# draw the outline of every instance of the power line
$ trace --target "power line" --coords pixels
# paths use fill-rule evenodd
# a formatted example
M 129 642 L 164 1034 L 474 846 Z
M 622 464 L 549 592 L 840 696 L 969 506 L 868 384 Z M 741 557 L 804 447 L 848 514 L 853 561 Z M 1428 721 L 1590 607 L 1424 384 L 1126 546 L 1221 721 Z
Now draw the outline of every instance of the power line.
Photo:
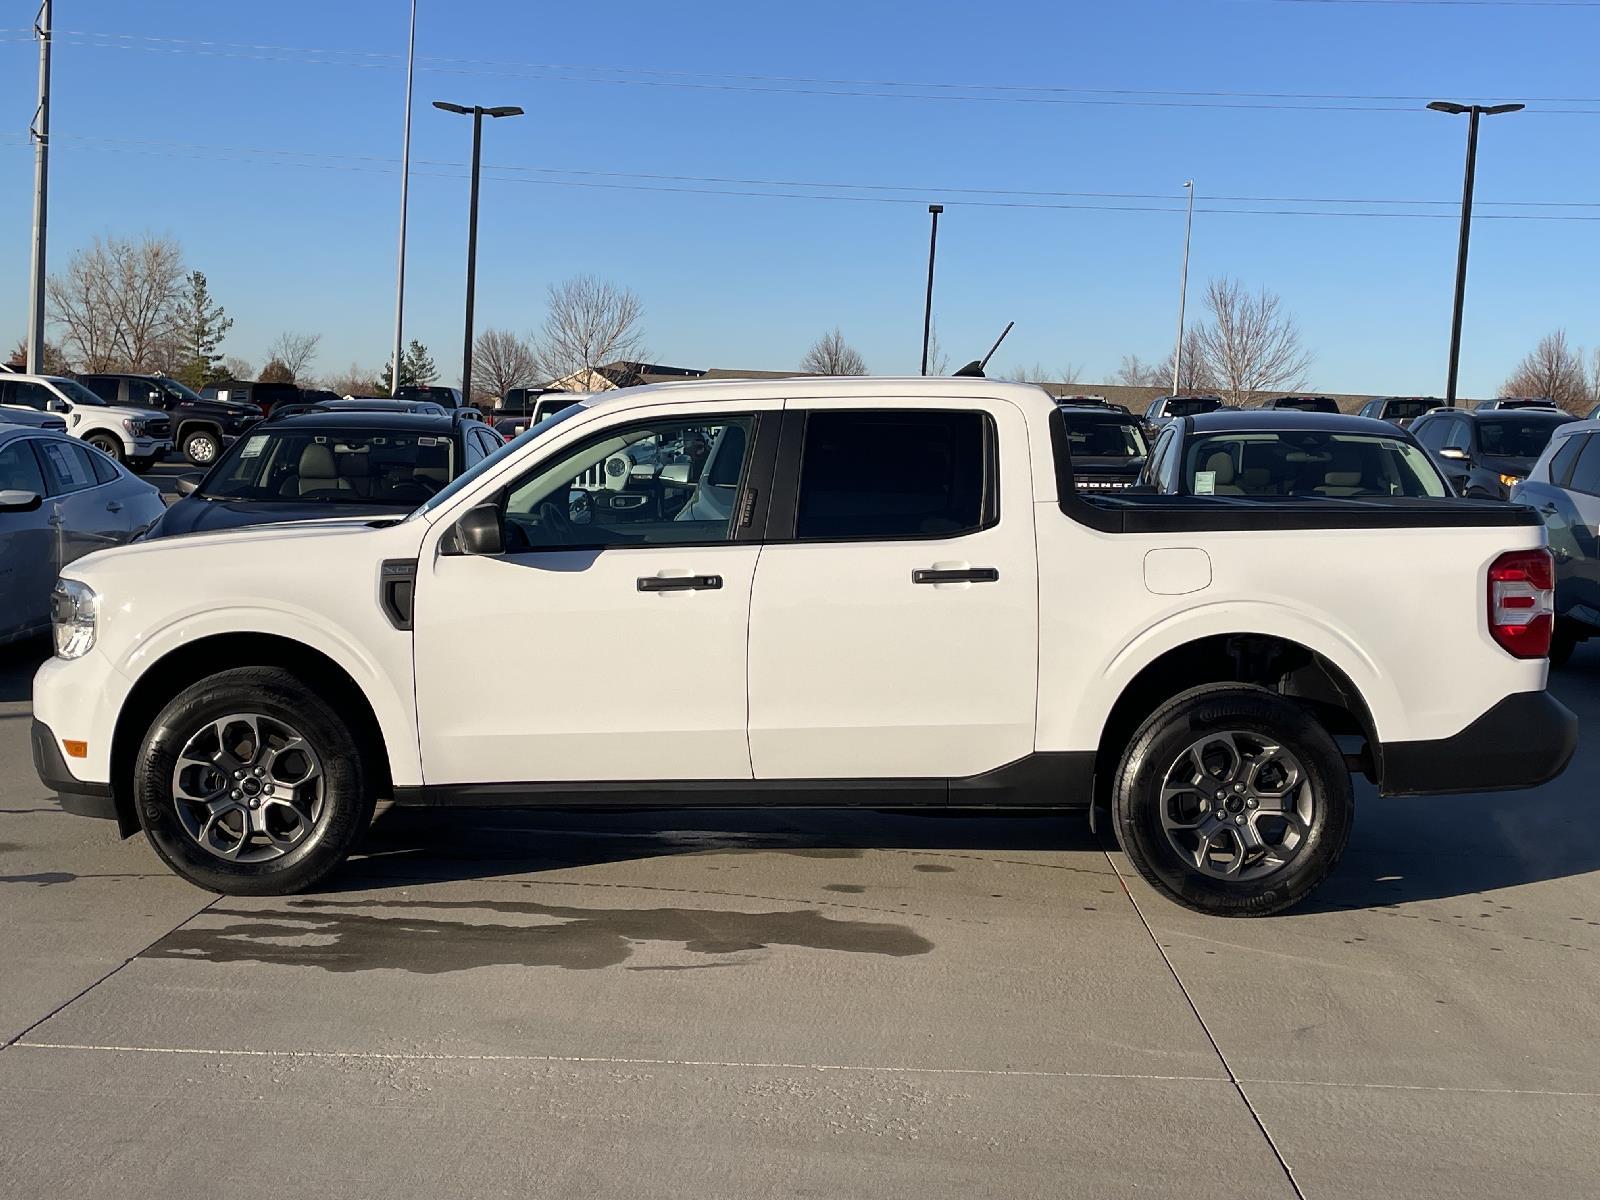
M 928 195 L 1030 196 L 1081 199 L 1173 201 L 1169 204 L 1090 203 L 987 199 L 950 200 L 951 205 L 980 208 L 1159 213 L 1183 213 L 1174 196 L 1133 193 L 1009 192 L 994 189 L 947 189 L 789 181 L 739 180 L 723 177 L 647 175 L 564 168 L 484 164 L 488 178 L 502 182 L 554 187 L 578 187 L 688 195 L 910 205 L 923 205 Z M 92 142 L 104 150 L 213 161 L 259 162 L 260 157 L 285 159 L 273 165 L 384 174 L 398 174 L 397 160 L 376 156 L 323 154 L 289 149 L 226 147 L 57 133 L 55 141 Z M 1372 212 L 1292 208 L 1240 208 L 1209 206 L 1196 208 L 1197 213 L 1220 215 L 1456 220 L 1454 212 Z M 1332 198 L 1217 197 L 1223 203 L 1279 204 L 1294 203 L 1387 203 L 1442 204 L 1446 201 L 1351 201 Z M 1478 213 L 1482 220 L 1600 221 L 1600 215 L 1528 213 Z M 465 163 L 418 159 L 419 165 L 447 169 L 412 172 L 423 177 L 464 179 Z M 794 188 L 917 191 L 919 196 L 871 196 L 775 190 Z M 590 176 L 578 179 L 526 178 L 525 172 Z M 1542 204 L 1554 202 L 1502 202 L 1506 204 Z M 677 186 L 711 184 L 733 186 Z
M 419 56 L 419 69 L 436 73 L 528 78 L 549 81 L 767 94 L 965 102 L 1130 107 L 1389 112 L 1409 112 L 1432 97 L 1412 95 L 1261 92 L 1221 90 L 1198 91 L 842 78 L 713 72 Z M 202 40 L 80 30 L 57 33 L 87 48 L 138 50 L 389 70 L 402 65 L 400 55 L 377 51 Z M 1521 99 L 1536 104 L 1600 104 L 1600 97 L 1481 97 L 1485 100 Z M 1542 109 L 1537 111 L 1590 115 L 1590 109 Z

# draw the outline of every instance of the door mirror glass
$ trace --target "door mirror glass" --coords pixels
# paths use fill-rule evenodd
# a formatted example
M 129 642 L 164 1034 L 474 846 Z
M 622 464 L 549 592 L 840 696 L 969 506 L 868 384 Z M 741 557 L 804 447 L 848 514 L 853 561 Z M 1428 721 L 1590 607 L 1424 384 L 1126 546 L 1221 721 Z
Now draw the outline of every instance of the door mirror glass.
M 0 490 L 0 512 L 10 513 L 29 512 L 38 509 L 42 501 L 41 496 L 36 492 L 19 489 Z
M 569 519 L 574 526 L 585 526 L 592 523 L 593 511 L 590 493 L 582 489 L 574 488 L 569 490 L 568 502 L 569 506 Z
M 500 555 L 504 549 L 501 515 L 498 506 L 494 504 L 485 504 L 472 509 L 457 522 L 455 528 L 457 546 L 461 553 L 476 555 Z
M 197 491 L 203 479 L 203 475 L 195 474 L 188 474 L 178 478 L 174 486 L 180 496 L 188 496 Z
M 47 403 L 48 411 L 56 413 L 69 413 L 71 409 L 70 405 L 65 401 L 59 398 L 51 397 Z
M 1467 451 L 1458 447 L 1445 447 L 1439 451 L 1440 457 L 1446 459 L 1457 461 L 1466 461 L 1469 457 Z

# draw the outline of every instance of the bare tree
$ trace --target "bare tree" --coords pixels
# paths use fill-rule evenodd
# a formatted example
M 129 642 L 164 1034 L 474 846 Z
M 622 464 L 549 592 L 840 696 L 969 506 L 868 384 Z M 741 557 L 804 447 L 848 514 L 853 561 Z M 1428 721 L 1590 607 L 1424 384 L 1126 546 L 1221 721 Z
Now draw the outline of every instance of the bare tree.
M 807 373 L 832 376 L 860 376 L 869 373 L 862 355 L 846 342 L 838 327 L 817 339 L 806 352 L 799 365 L 800 370 Z
M 281 383 L 292 384 L 296 382 L 295 377 L 286 364 L 274 357 L 262 368 L 259 378 L 259 382 L 266 383 Z
M 65 274 L 51 277 L 48 284 L 53 319 L 64 329 L 64 341 L 87 372 L 120 368 L 141 371 L 170 366 L 178 336 L 177 323 L 185 276 L 181 249 L 172 238 L 146 235 L 142 240 L 112 236 L 94 239 L 90 247 L 74 253 Z
M 327 388 L 341 395 L 361 397 L 373 395 L 378 391 L 372 370 L 363 368 L 352 362 L 346 370 L 329 378 L 326 382 Z M 387 389 L 387 381 L 382 385 Z
M 1600 346 L 1596 346 L 1591 353 L 1589 377 L 1589 402 L 1591 407 L 1600 406 Z
M 933 321 L 930 326 L 927 354 L 927 375 L 932 376 L 943 376 L 949 373 L 949 358 L 947 353 L 943 351 L 938 333 L 937 322 Z
M 1146 363 L 1136 355 L 1124 355 L 1115 377 L 1115 382 L 1122 385 L 1140 387 L 1163 386 L 1171 383 L 1170 363 L 1164 375 L 1162 363 Z
M 1564 330 L 1557 330 L 1540 339 L 1534 350 L 1524 357 L 1500 389 L 1500 395 L 1545 398 L 1552 400 L 1565 411 L 1584 414 L 1590 406 L 1591 387 L 1580 351 L 1570 346 Z
M 1068 363 L 1064 367 L 1053 370 L 1046 369 L 1039 362 L 1031 366 L 1020 366 L 1012 368 L 1002 377 L 1010 381 L 1039 384 L 1049 390 L 1054 389 L 1055 394 L 1061 394 L 1078 383 L 1082 373 L 1082 368 L 1074 364 Z
M 43 373 L 54 375 L 69 374 L 71 367 L 70 363 L 62 349 L 56 344 L 47 341 L 44 346 L 43 359 L 40 366 Z M 19 371 L 24 370 L 27 360 L 27 338 L 20 339 L 10 357 L 8 365 Z
M 617 361 L 635 361 L 643 355 L 642 304 L 636 293 L 587 274 L 549 286 L 549 310 L 533 345 L 540 375 L 554 382 Z M 589 380 L 583 379 L 580 386 L 589 387 Z
M 1227 401 L 1239 406 L 1251 393 L 1270 390 L 1292 391 L 1303 386 L 1312 356 L 1303 348 L 1296 322 L 1284 311 L 1280 297 L 1264 288 L 1251 296 L 1238 282 L 1225 277 L 1209 281 L 1205 302 L 1212 320 L 1199 331 L 1199 346 L 1205 365 Z
M 472 401 L 497 402 L 513 389 L 527 387 L 539 381 L 539 363 L 532 347 L 508 330 L 487 329 L 476 337 L 474 344 L 472 367 L 474 390 Z
M 305 374 L 319 351 L 321 334 L 307 334 L 284 331 L 268 347 L 269 358 L 281 364 L 288 372 L 292 381 L 299 381 Z
M 223 359 L 223 368 L 229 378 L 244 381 L 255 379 L 255 368 L 250 361 L 238 356 L 229 355 Z
M 1183 355 L 1177 386 L 1178 394 L 1204 394 L 1216 392 L 1220 385 L 1212 371 L 1204 350 L 1201 332 L 1198 328 L 1190 328 L 1185 333 Z M 1174 361 L 1173 353 L 1169 352 L 1156 371 L 1156 377 L 1150 385 L 1170 389 L 1173 383 Z

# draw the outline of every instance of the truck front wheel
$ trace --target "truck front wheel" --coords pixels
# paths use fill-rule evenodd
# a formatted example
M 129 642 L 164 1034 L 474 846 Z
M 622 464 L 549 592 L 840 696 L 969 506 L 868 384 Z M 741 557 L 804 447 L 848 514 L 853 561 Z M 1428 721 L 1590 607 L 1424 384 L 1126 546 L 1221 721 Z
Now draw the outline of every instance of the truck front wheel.
M 185 432 L 182 438 L 182 450 L 190 463 L 197 466 L 209 466 L 215 462 L 222 449 L 222 442 L 218 435 L 206 429 L 194 429 Z
M 1329 876 L 1348 840 L 1355 812 L 1349 777 L 1340 748 L 1306 710 L 1266 689 L 1238 683 L 1195 688 L 1170 699 L 1141 726 L 1125 753 L 1113 785 L 1113 817 L 1120 845 L 1141 876 L 1160 892 L 1186 907 L 1212 915 L 1255 916 L 1279 912 L 1299 902 Z
M 370 821 L 375 803 L 364 759 L 349 726 L 316 692 L 288 670 L 250 666 L 219 672 L 188 687 L 163 708 L 146 734 L 135 764 L 134 793 L 139 820 L 156 853 L 178 874 L 207 890 L 234 895 L 282 895 L 309 889 L 340 866 Z

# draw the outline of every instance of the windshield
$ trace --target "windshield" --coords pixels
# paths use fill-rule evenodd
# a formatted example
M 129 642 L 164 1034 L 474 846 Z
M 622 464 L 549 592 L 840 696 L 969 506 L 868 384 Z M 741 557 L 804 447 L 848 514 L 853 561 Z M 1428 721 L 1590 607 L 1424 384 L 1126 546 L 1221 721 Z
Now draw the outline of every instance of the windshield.
M 1174 417 L 1192 416 L 1215 411 L 1222 407 L 1221 400 L 1214 398 L 1199 397 L 1195 398 L 1177 398 L 1168 400 L 1164 415 Z
M 550 429 L 582 412 L 584 407 L 579 404 L 572 404 L 547 417 L 486 457 L 431 498 L 411 515 L 416 516 L 432 511 L 472 483 L 481 473 L 526 442 L 540 436 Z
M 1419 447 L 1403 438 L 1313 431 L 1262 431 L 1211 435 L 1193 438 L 1186 450 L 1182 487 L 1189 494 L 1252 497 L 1443 497 L 1451 494 L 1438 471 Z
M 1140 426 L 1132 421 L 1070 415 L 1066 417 L 1070 455 L 1075 458 L 1106 457 L 1129 458 L 1146 456 L 1147 446 Z
M 444 489 L 453 475 L 457 457 L 451 437 L 380 429 L 336 430 L 287 427 L 254 433 L 235 442 L 196 494 L 209 498 L 250 501 L 309 501 L 342 504 L 415 505 Z
M 1391 420 L 1407 420 L 1414 419 L 1440 405 L 1437 401 L 1421 400 L 1390 400 L 1382 411 L 1385 418 Z
M 1508 417 L 1503 419 L 1481 420 L 1478 425 L 1480 450 L 1485 455 L 1527 458 L 1537 458 L 1543 451 L 1560 422 L 1549 420 L 1533 420 Z
M 52 379 L 52 385 L 75 405 L 81 405 L 105 407 L 108 403 L 76 380 L 64 379 Z
M 202 398 L 199 394 L 180 381 L 164 376 L 157 377 L 165 391 L 176 398 L 181 402 L 188 403 L 202 402 Z

